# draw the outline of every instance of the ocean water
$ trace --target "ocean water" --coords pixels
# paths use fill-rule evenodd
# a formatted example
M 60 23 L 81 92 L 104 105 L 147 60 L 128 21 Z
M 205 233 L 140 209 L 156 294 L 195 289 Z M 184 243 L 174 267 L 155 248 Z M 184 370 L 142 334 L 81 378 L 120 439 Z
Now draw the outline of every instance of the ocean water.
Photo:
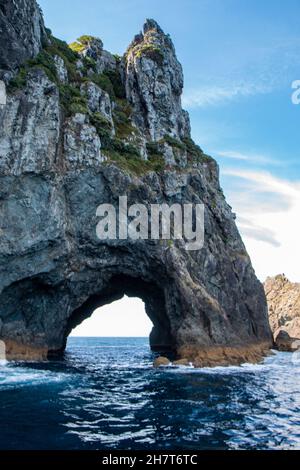
M 264 363 L 257 365 L 246 364 L 240 367 L 205 369 L 196 369 L 185 367 L 172 367 L 156 370 L 152 368 L 153 355 L 149 349 L 148 340 L 143 338 L 70 338 L 64 359 L 42 363 L 0 363 L 0 449 L 128 449 L 139 450 L 264 449 L 300 449 L 300 357 L 287 353 L 278 353 L 265 359 Z

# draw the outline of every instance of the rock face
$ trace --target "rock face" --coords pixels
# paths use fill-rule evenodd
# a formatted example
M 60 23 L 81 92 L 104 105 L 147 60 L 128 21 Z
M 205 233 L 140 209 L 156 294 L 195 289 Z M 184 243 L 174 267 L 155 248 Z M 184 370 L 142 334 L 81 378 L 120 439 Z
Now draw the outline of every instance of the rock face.
M 283 274 L 272 278 L 272 277 L 267 278 L 264 284 L 265 291 L 268 303 L 270 324 L 273 334 L 276 335 L 281 330 L 286 332 L 293 338 L 300 338 L 300 283 L 291 283 L 284 274 Z
M 123 58 L 115 63 L 107 74 L 94 71 L 103 56 L 102 48 L 89 59 L 72 51 L 63 43 L 49 36 L 48 43 L 33 64 L 25 62 L 26 77 L 20 75 L 8 85 L 7 105 L 0 108 L 0 339 L 5 341 L 8 358 L 41 358 L 62 353 L 71 330 L 91 315 L 96 308 L 120 298 L 125 294 L 142 298 L 147 312 L 154 325 L 149 341 L 153 349 L 175 352 L 178 357 L 197 360 L 200 365 L 239 362 L 261 358 L 272 343 L 263 288 L 257 279 L 235 224 L 233 212 L 227 204 L 219 184 L 217 163 L 201 151 L 191 139 L 187 114 L 181 108 L 180 99 L 183 83 L 182 72 L 170 40 L 153 20 L 148 20 L 141 35 L 137 37 Z M 96 229 L 99 219 L 96 213 L 98 205 L 110 203 L 117 207 L 119 196 L 128 196 L 128 207 L 139 202 L 148 207 L 152 204 L 205 204 L 205 240 L 203 249 L 188 252 L 184 240 L 98 239 Z M 35 18 L 33 14 L 31 28 L 32 36 L 28 44 L 35 44 Z M 2 47 L 0 54 L 3 65 L 10 52 Z M 26 0 L 13 1 L 14 9 L 21 8 Z M 57 55 L 64 61 L 67 74 L 61 74 L 62 64 Z M 28 45 L 28 57 L 33 52 Z
M 53 59 L 54 61 L 55 66 L 58 80 L 62 83 L 65 84 L 68 82 L 68 74 L 63 58 L 58 55 L 54 55 Z
M 88 108 L 91 113 L 99 113 L 105 118 L 106 118 L 110 125 L 112 134 L 113 136 L 115 134 L 114 125 L 112 114 L 112 107 L 110 98 L 108 93 L 103 90 L 98 86 L 91 81 L 89 81 L 82 84 L 81 89 L 81 93 L 87 98 L 87 102 Z
M 26 88 L 8 97 L 6 106 L 0 109 L 0 117 L 1 121 L 0 132 L 0 173 L 19 175 L 30 172 L 39 173 L 46 171 L 51 171 L 55 163 L 60 137 L 60 129 L 61 123 L 59 99 L 59 93 L 55 84 L 50 81 L 42 70 L 34 69 L 28 73 Z
M 46 35 L 41 12 L 35 0 L 19 0 L 15 1 L 9 0 L 0 0 L 0 47 L 1 51 L 0 58 L 0 79 L 11 76 L 9 75 L 27 59 L 31 58 L 37 55 L 42 46 L 43 40 L 46 40 Z
M 101 152 L 101 140 L 94 127 L 89 124 L 84 114 L 78 114 L 68 119 L 66 123 L 64 135 L 64 155 L 65 163 L 68 168 L 76 168 L 81 169 L 84 167 L 97 167 L 104 161 Z

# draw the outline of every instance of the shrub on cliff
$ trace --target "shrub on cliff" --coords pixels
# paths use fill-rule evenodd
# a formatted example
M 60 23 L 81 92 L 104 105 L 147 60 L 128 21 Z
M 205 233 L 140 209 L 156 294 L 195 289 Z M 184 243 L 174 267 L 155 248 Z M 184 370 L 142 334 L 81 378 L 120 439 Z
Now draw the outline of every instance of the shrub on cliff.
M 89 35 L 82 35 L 75 41 L 70 44 L 69 43 L 69 48 L 73 51 L 77 53 L 80 53 L 84 51 L 89 44 L 96 40 L 100 41 L 99 40 L 99 39 L 93 36 Z

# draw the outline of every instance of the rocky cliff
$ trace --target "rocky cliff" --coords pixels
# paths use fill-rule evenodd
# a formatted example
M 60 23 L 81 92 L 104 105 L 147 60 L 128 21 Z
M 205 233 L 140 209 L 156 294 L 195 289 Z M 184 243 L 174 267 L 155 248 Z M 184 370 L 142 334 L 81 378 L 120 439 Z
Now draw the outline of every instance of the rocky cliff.
M 270 324 L 273 334 L 277 335 L 280 330 L 284 330 L 293 338 L 300 338 L 300 284 L 290 282 L 284 274 L 273 277 L 270 277 L 265 281 L 264 286 L 269 308 L 269 316 Z
M 150 340 L 152 348 L 172 350 L 179 356 L 194 360 L 197 365 L 211 365 L 259 359 L 272 344 L 263 287 L 258 281 L 220 186 L 217 163 L 196 145 L 191 138 L 188 114 L 181 107 L 183 75 L 171 40 L 154 20 L 147 20 L 143 32 L 136 36 L 123 57 L 114 56 L 104 49 L 101 39 L 83 35 L 69 47 L 44 28 L 39 10 L 33 0 L 17 0 L 8 3 L 1 0 L 1 39 L 0 58 L 7 84 L 7 105 L 0 110 L 0 338 L 5 342 L 8 358 L 42 358 L 63 352 L 69 332 L 98 307 L 124 296 L 139 296 L 144 300 L 146 311 L 154 325 Z M 152 204 L 205 204 L 205 241 L 202 250 L 186 251 L 184 240 L 99 240 L 96 235 L 97 207 L 103 203 L 117 204 L 119 196 L 128 196 L 128 204 L 141 203 L 148 207 Z
M 27 59 L 35 57 L 39 52 L 43 43 L 47 43 L 47 38 L 45 30 L 41 11 L 35 0 L 0 0 L 0 33 L 1 43 L 0 66 L 0 79 L 4 78 L 8 80 L 12 76 L 14 71 Z

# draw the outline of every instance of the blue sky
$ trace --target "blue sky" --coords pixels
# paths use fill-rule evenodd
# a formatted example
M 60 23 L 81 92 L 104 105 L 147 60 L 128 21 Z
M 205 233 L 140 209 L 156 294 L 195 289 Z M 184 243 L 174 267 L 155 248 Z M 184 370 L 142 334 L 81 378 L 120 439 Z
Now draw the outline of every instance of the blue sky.
M 40 0 L 47 26 L 51 28 L 54 35 L 71 42 L 84 33 L 101 37 L 106 49 L 112 52 L 122 54 L 136 33 L 141 30 L 145 18 L 154 18 L 172 38 L 185 73 L 185 87 L 183 103 L 190 113 L 193 137 L 203 150 L 216 158 L 220 166 L 221 182 L 228 200 L 238 216 L 238 223 L 258 276 L 262 281 L 267 276 L 283 272 L 293 280 L 300 280 L 300 252 L 298 245 L 300 226 L 300 107 L 291 103 L 292 82 L 300 78 L 300 0 L 171 0 L 85 0 Z

